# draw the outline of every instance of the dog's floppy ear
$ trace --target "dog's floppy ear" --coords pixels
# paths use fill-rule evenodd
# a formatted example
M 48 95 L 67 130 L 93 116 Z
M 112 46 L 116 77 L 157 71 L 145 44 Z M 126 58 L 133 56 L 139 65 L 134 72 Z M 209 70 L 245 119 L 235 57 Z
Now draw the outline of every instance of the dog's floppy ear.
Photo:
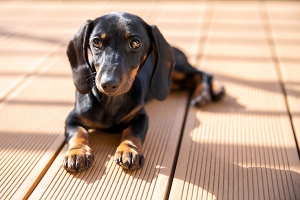
M 153 50 L 154 64 L 154 70 L 152 75 L 151 84 L 151 90 L 152 94 L 156 99 L 161 101 L 167 98 L 168 95 L 170 91 L 171 77 L 172 71 L 174 67 L 175 63 L 175 60 L 172 47 L 169 45 L 162 35 L 159 30 L 156 26 L 151 26 L 150 29 L 150 33 L 151 45 Z
M 83 24 L 78 31 L 71 39 L 68 45 L 67 53 L 72 69 L 73 78 L 76 88 L 80 93 L 85 94 L 90 92 L 92 88 L 93 83 L 93 79 L 90 78 L 92 72 L 94 71 L 89 64 L 87 52 L 88 45 L 89 41 L 89 37 L 92 27 L 92 22 L 93 21 L 89 20 Z

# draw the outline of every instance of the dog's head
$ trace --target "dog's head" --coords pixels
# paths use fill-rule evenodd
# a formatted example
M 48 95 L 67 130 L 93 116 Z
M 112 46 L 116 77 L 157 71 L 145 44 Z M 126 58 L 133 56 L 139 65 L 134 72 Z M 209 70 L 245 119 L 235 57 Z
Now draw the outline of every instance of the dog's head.
M 154 65 L 151 82 L 151 91 L 154 97 L 159 100 L 164 100 L 167 96 L 170 89 L 171 75 L 175 61 L 172 48 L 166 41 L 156 26 L 150 26 L 137 16 L 126 13 L 110 13 L 92 21 L 88 20 L 73 37 L 69 43 L 67 52 L 72 69 L 74 82 L 77 89 L 80 93 L 85 94 L 90 92 L 94 83 L 98 90 L 106 95 L 115 96 L 123 94 L 129 91 L 137 74 L 139 69 L 143 64 L 149 55 L 153 50 Z M 88 55 L 88 47 L 92 54 L 92 65 L 89 64 Z

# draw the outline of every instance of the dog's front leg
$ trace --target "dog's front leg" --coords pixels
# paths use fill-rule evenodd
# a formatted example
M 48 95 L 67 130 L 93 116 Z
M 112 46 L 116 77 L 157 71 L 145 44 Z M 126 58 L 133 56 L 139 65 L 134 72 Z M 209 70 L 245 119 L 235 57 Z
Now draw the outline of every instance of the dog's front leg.
M 72 116 L 72 113 L 68 118 L 66 124 L 66 131 L 65 131 L 67 143 L 68 143 L 68 150 L 65 155 L 63 162 L 63 166 L 66 170 L 70 172 L 74 172 L 83 171 L 92 166 L 94 159 L 91 148 L 89 146 L 88 135 L 88 131 L 83 127 L 80 124 L 76 117 Z
M 142 150 L 142 144 L 145 138 L 148 126 L 148 117 L 143 108 L 130 122 L 130 124 L 122 133 L 121 143 L 120 144 L 117 149 L 115 154 L 114 159 L 116 163 L 117 164 L 123 167 L 124 169 L 135 170 L 142 168 L 144 163 L 144 158 Z

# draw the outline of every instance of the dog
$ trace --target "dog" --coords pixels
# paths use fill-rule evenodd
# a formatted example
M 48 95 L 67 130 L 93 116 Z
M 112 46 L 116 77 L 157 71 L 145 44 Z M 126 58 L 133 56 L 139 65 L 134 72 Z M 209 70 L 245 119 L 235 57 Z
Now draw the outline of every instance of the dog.
M 186 89 L 191 91 L 191 104 L 201 106 L 221 98 L 225 92 L 224 87 L 218 82 L 214 80 L 212 75 L 198 70 L 189 64 L 185 55 L 180 50 L 170 46 L 156 26 L 150 26 L 138 16 L 122 12 L 113 12 L 93 20 L 89 20 L 85 22 L 71 39 L 68 45 L 67 52 L 72 70 L 73 79 L 77 90 L 75 107 L 66 120 L 65 133 L 68 148 L 63 161 L 63 168 L 70 172 L 84 171 L 93 165 L 94 157 L 89 145 L 88 129 L 100 129 L 115 132 L 122 132 L 121 141 L 114 156 L 115 163 L 127 170 L 136 170 L 142 168 L 144 164 L 144 158 L 142 150 L 142 146 L 148 127 L 148 117 L 144 107 L 145 102 L 153 98 L 161 101 L 167 98 L 170 90 L 179 90 Z M 91 58 L 87 55 L 91 52 Z

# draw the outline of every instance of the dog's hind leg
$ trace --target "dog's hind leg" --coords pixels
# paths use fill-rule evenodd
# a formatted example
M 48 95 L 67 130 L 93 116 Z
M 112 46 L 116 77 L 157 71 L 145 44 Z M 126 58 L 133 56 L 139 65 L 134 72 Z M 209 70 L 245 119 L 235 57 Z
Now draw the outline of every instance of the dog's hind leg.
M 192 94 L 191 97 L 191 105 L 202 106 L 212 101 L 215 101 L 220 99 L 224 96 L 225 92 L 223 85 L 219 82 L 213 79 L 212 75 L 201 71 L 195 68 L 189 64 L 185 55 L 179 49 L 173 48 L 174 53 L 176 60 L 176 64 L 172 76 L 172 81 L 171 90 L 177 90 L 186 89 L 190 90 Z

